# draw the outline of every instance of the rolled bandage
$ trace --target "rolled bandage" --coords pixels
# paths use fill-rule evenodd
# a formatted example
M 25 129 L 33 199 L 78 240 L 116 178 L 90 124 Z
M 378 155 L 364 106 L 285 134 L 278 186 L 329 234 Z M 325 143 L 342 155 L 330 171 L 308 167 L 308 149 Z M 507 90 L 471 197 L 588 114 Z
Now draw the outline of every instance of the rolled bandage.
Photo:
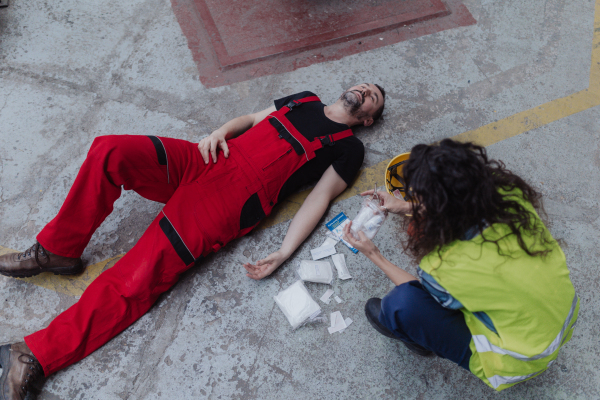
M 381 226 L 387 217 L 387 209 L 380 206 L 378 202 L 372 199 L 366 199 L 364 202 L 362 207 L 352 224 L 351 231 L 352 235 L 356 238 L 358 238 L 358 232 L 363 231 L 368 239 L 373 239 Z

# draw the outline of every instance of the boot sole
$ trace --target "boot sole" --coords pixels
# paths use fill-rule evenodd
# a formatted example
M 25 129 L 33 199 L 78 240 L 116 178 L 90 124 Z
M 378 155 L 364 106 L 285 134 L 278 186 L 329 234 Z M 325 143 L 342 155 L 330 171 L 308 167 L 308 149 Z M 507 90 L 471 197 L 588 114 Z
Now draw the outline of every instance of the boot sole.
M 4 389 L 8 375 L 9 366 L 10 360 L 10 350 L 9 352 L 10 345 L 0 346 L 0 366 L 3 370 L 0 379 L 0 398 L 4 399 Z
M 47 268 L 32 272 L 16 273 L 8 273 L 0 271 L 0 275 L 16 278 L 25 278 L 32 277 L 38 275 L 43 272 L 50 272 L 55 274 L 53 275 L 74 275 L 79 274 L 84 271 L 83 264 L 80 260 L 76 265 L 68 267 Z

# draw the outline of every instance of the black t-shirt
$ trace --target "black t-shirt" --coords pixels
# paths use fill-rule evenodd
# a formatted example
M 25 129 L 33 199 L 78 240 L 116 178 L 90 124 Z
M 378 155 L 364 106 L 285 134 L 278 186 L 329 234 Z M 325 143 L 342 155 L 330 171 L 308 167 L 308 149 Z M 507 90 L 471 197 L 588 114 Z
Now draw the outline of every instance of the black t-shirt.
M 278 196 L 278 201 L 282 200 L 304 186 L 318 181 L 330 165 L 345 182 L 350 185 L 358 172 L 363 162 L 364 154 L 364 145 L 354 135 L 335 142 L 334 146 L 325 146 L 315 152 L 316 156 L 296 171 L 284 184 Z M 349 129 L 347 125 L 335 122 L 326 117 L 324 111 L 325 104 L 319 101 L 315 101 L 301 104 L 289 111 L 286 116 L 295 128 L 306 138 L 311 142 L 317 137 L 329 135 Z M 306 91 L 282 98 L 274 101 L 276 109 L 280 109 L 291 101 L 315 95 L 311 92 Z

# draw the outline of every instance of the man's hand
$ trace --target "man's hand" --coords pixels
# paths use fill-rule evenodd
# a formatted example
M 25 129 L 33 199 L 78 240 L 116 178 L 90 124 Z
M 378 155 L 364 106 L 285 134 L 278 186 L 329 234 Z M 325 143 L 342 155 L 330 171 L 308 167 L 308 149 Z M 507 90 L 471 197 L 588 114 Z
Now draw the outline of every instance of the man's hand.
M 227 133 L 220 129 L 213 131 L 209 136 L 201 140 L 198 145 L 199 150 L 205 163 L 208 164 L 210 155 L 212 157 L 213 163 L 217 163 L 217 154 L 219 149 L 221 149 L 225 158 L 228 158 L 229 154 L 229 151 L 226 139 L 226 135 Z
M 382 201 L 382 206 L 392 213 L 397 214 L 410 214 L 412 209 L 410 203 L 402 199 L 399 199 L 392 195 L 386 192 L 382 191 L 376 192 Z M 362 192 L 361 196 L 373 195 L 373 190 Z
M 256 265 L 248 263 L 243 264 L 243 267 L 248 271 L 247 276 L 252 279 L 259 280 L 269 275 L 277 269 L 287 258 L 280 251 L 276 251 L 265 258 L 256 262 Z
M 350 231 L 352 225 L 352 221 L 344 227 L 344 234 L 343 238 L 355 248 L 365 255 L 370 258 L 372 256 L 380 252 L 379 250 L 370 239 L 367 238 L 363 231 L 358 231 L 357 233 L 359 237 L 357 240 Z

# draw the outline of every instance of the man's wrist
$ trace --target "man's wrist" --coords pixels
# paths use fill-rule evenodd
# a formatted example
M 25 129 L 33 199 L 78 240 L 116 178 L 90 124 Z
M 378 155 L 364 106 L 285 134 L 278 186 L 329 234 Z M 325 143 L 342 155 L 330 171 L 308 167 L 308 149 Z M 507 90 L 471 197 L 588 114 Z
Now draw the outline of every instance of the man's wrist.
M 227 134 L 228 133 L 221 128 L 219 128 L 211 133 L 211 135 L 218 137 L 226 138 Z
M 278 251 L 280 254 L 284 259 L 283 261 L 287 260 L 291 255 L 293 252 L 293 250 L 287 249 L 286 249 L 282 247 Z

